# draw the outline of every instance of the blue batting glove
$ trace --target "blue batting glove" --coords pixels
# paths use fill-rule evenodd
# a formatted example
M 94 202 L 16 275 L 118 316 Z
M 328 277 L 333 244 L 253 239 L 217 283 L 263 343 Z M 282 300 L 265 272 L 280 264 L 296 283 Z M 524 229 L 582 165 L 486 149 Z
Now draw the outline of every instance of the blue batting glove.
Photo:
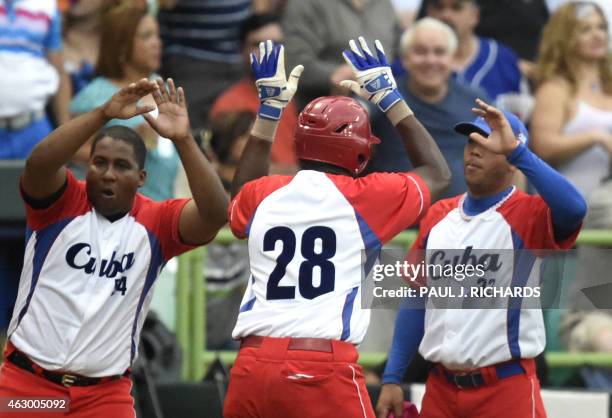
M 255 54 L 251 54 L 251 66 L 256 80 L 256 84 L 261 104 L 259 110 L 259 116 L 266 119 L 275 120 L 279 120 L 283 110 L 288 104 L 296 92 L 300 76 L 304 68 L 301 64 L 297 66 L 291 71 L 288 81 L 286 77 L 284 61 L 284 48 L 281 44 L 273 45 L 272 41 L 260 42 L 259 48 L 260 52 L 259 61 Z
M 349 44 L 350 50 L 343 51 L 343 57 L 353 70 L 357 81 L 349 80 L 342 80 L 341 85 L 348 88 L 356 94 L 377 105 L 381 111 L 386 112 L 395 104 L 404 99 L 399 92 L 390 67 L 388 63 L 381 43 L 377 39 L 375 42 L 376 58 L 372 53 L 363 37 L 358 37 L 359 44 L 354 40 L 350 40 Z

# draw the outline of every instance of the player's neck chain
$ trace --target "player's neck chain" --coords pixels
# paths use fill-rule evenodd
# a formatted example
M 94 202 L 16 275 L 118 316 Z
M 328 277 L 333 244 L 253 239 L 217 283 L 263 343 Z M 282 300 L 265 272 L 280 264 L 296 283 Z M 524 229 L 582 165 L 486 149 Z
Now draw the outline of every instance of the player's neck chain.
M 496 203 L 490 207 L 483 211 L 475 215 L 470 215 L 464 212 L 464 203 L 466 198 L 468 194 L 464 193 L 461 198 L 458 206 L 460 215 L 462 219 L 469 222 L 476 216 L 488 211 L 492 210 L 496 210 L 500 207 L 513 195 L 516 190 L 516 186 L 512 186 L 512 188 L 509 193 Z

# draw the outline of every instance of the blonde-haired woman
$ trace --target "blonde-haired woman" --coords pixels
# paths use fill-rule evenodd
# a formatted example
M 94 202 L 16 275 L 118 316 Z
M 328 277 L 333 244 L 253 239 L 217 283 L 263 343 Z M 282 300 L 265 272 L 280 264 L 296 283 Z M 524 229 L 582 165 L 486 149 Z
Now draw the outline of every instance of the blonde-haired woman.
M 609 32 L 607 23 L 600 7 L 590 2 L 567 3 L 557 10 L 544 29 L 538 66 L 539 87 L 536 94 L 536 103 L 531 128 L 533 150 L 544 159 L 553 164 L 587 197 L 608 174 L 612 149 L 612 56 L 608 50 Z

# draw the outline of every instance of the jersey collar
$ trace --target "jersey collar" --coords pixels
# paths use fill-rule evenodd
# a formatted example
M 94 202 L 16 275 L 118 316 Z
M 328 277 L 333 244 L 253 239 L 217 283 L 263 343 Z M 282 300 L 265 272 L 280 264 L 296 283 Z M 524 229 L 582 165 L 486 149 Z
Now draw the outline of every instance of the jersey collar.
M 474 197 L 468 193 L 464 194 L 459 204 L 461 213 L 469 217 L 475 216 L 493 207 L 497 208 L 507 200 L 513 193 L 516 188 L 513 185 L 504 190 L 494 195 L 481 198 Z

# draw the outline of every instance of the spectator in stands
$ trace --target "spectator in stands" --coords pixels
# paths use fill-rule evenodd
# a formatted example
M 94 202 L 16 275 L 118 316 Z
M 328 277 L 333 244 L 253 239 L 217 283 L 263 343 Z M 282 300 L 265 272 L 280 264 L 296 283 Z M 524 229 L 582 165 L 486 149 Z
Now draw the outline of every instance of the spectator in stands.
M 217 349 L 238 349 L 238 342 L 232 340 L 231 334 L 238 315 L 243 294 L 249 275 L 248 250 L 245 242 L 233 241 L 228 244 L 210 243 L 207 248 L 207 259 L 204 264 L 207 287 L 207 301 L 206 305 L 207 313 L 207 348 L 212 350 Z M 217 172 L 229 197 L 229 192 L 237 165 L 248 139 L 252 125 L 255 119 L 255 113 L 248 111 L 220 112 L 212 122 L 210 145 L 209 158 L 215 162 Z
M 212 122 L 220 113 L 250 111 L 255 115 L 259 109 L 260 103 L 258 94 L 250 68 L 250 53 L 259 53 L 259 43 L 268 40 L 278 43 L 284 42 L 279 18 L 271 14 L 263 14 L 261 15 L 252 15 L 244 22 L 240 32 L 240 39 L 243 61 L 247 75 L 220 95 L 215 101 L 211 110 L 210 118 Z M 297 167 L 297 160 L 295 154 L 293 137 L 297 121 L 297 110 L 293 100 L 283 112 L 272 149 L 271 154 L 274 172 L 292 173 Z
M 612 21 L 612 2 L 609 0 L 593 0 L 593 2 L 597 4 L 603 11 L 607 21 L 610 22 Z M 550 12 L 553 13 L 561 6 L 573 0 L 546 0 L 548 7 Z M 609 43 L 610 48 L 612 48 L 612 36 Z
M 612 148 L 612 56 L 608 48 L 609 31 L 601 9 L 594 2 L 568 3 L 557 10 L 544 30 L 538 65 L 538 76 L 540 83 L 536 96 L 536 104 L 532 125 L 532 148 L 544 159 L 555 166 L 587 197 L 608 173 Z
M 23 1 L 0 0 L 0 89 L 1 93 L 0 108 L 0 159 L 26 159 L 32 148 L 52 130 L 52 124 L 44 109 L 50 99 L 56 124 L 61 124 L 69 119 L 68 105 L 70 98 L 70 83 L 63 66 L 61 31 L 61 17 L 55 0 Z
M 162 75 L 172 78 L 191 93 L 187 98 L 190 115 L 194 127 L 204 127 L 212 103 L 219 94 L 243 75 L 243 69 L 241 63 L 239 39 L 239 30 L 242 23 L 250 14 L 251 0 L 176 0 L 160 3 L 159 19 L 164 46 Z
M 523 78 L 518 65 L 518 57 L 515 52 L 505 45 L 493 39 L 476 36 L 475 29 L 480 19 L 480 11 L 476 0 L 427 0 L 426 7 L 427 16 L 433 17 L 446 23 L 454 29 L 458 39 L 458 47 L 453 58 L 452 67 L 458 81 L 484 90 L 502 108 L 516 113 L 517 109 L 508 107 L 502 101 L 502 97 L 506 95 L 515 95 L 527 91 L 527 84 L 523 82 Z M 522 119 L 526 116 L 521 114 Z
M 531 81 L 535 68 L 535 61 L 543 27 L 549 19 L 549 8 L 546 4 L 556 0 L 531 0 L 527 1 L 505 0 L 477 0 L 480 12 L 480 19 L 475 31 L 480 36 L 494 39 L 509 47 L 519 55 L 519 67 L 523 75 Z M 422 1 L 418 0 L 421 6 L 416 19 L 426 16 L 427 0 Z
M 108 10 L 103 16 L 99 58 L 96 70 L 98 76 L 73 99 L 70 109 L 73 114 L 85 113 L 104 103 L 121 88 L 144 78 L 155 78 L 155 71 L 160 67 L 161 43 L 156 19 L 140 6 L 133 7 L 125 3 Z M 179 168 L 178 154 L 170 141 L 159 137 L 148 125 L 143 117 L 139 116 L 126 120 L 112 120 L 108 125 L 121 125 L 136 129 L 145 141 L 148 150 L 145 168 L 148 174 L 146 184 L 140 189 L 141 193 L 155 200 L 163 200 L 174 196 L 174 186 Z M 89 146 L 84 146 L 76 157 L 81 161 L 87 161 L 89 156 Z M 144 103 L 154 105 L 154 99 L 149 95 L 142 99 Z
M 95 77 L 95 67 L 97 62 L 100 42 L 101 22 L 103 11 L 109 0 L 78 0 L 72 4 L 64 16 L 64 31 L 63 35 L 64 49 L 64 66 L 71 79 L 73 96 L 75 95 Z
M 340 1 L 318 0 L 300 0 L 288 2 L 282 21 L 285 38 L 287 68 L 292 68 L 296 65 L 302 63 L 307 67 L 300 79 L 300 88 L 297 93 L 298 105 L 299 110 L 316 97 L 334 94 L 348 94 L 348 90 L 340 87 L 340 81 L 354 78 L 350 67 L 342 61 L 342 53 L 350 39 L 357 39 L 360 35 L 367 39 L 379 39 L 388 55 L 389 63 L 393 60 L 401 30 L 397 16 L 390 0 L 348 0 Z
M 418 118 L 436 141 L 450 167 L 452 175 L 451 184 L 442 198 L 466 192 L 463 170 L 464 137 L 456 133 L 453 128 L 455 124 L 474 117 L 470 109 L 474 106 L 476 98 L 485 98 L 487 94 L 476 88 L 458 83 L 451 76 L 451 65 L 457 45 L 457 39 L 452 29 L 444 23 L 432 18 L 425 18 L 418 21 L 403 34 L 400 43 L 400 51 L 402 62 L 408 73 L 403 78 L 398 80 L 398 88 Z M 377 147 L 367 170 L 369 172 L 381 171 L 402 172 L 410 170 L 409 161 L 400 139 L 393 131 L 393 127 L 384 121 L 384 117 L 377 115 L 373 122 L 373 133 L 383 140 Z

